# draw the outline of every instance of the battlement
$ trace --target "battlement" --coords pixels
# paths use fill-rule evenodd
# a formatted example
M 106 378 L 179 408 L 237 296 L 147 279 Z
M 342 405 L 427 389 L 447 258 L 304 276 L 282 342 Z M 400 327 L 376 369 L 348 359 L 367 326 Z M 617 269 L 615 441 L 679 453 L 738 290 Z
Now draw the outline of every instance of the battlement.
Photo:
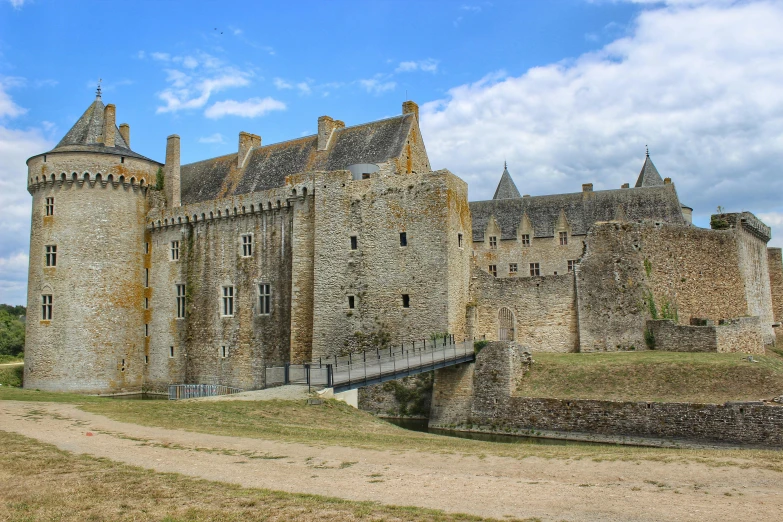
M 111 173 L 107 174 L 99 172 L 93 174 L 86 172 L 80 175 L 73 171 L 69 176 L 63 172 L 57 176 L 53 173 L 47 176 L 37 176 L 29 179 L 28 186 L 28 192 L 32 193 L 36 191 L 44 188 L 48 185 L 73 185 L 82 186 L 86 184 L 90 187 L 94 187 L 99 184 L 105 188 L 111 184 L 114 188 L 121 186 L 125 188 L 129 188 L 141 190 L 145 193 L 149 187 L 148 181 L 142 176 L 139 180 L 135 175 L 127 178 L 123 175 L 116 177 Z
M 771 228 L 765 224 L 753 214 L 750 212 L 744 211 L 737 213 L 730 213 L 712 214 L 710 222 L 711 228 L 717 230 L 733 228 L 740 228 L 767 243 L 771 238 Z

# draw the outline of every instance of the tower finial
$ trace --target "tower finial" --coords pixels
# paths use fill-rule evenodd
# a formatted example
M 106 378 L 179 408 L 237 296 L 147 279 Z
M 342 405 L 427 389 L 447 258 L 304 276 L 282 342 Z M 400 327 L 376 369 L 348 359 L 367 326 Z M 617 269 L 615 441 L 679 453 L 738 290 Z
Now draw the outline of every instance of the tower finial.
M 101 85 L 102 79 L 99 79 L 99 80 L 96 92 L 96 97 L 97 99 L 101 99 Z
M 646 144 L 646 157 L 649 158 L 649 148 Z
M 507 170 L 507 161 L 504 160 L 504 170 Z

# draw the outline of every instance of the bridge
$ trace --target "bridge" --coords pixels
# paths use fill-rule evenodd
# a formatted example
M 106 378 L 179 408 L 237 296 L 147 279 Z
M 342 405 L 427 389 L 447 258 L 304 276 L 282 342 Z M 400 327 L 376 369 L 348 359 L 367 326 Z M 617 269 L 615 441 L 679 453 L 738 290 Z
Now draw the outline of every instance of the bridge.
M 283 366 L 266 368 L 266 387 L 289 384 L 300 384 L 320 388 L 333 388 L 335 393 L 342 392 L 459 364 L 475 360 L 473 341 L 456 342 L 452 335 L 442 339 L 416 341 L 394 347 L 381 348 L 339 356 L 333 356 L 298 365 L 288 364 Z

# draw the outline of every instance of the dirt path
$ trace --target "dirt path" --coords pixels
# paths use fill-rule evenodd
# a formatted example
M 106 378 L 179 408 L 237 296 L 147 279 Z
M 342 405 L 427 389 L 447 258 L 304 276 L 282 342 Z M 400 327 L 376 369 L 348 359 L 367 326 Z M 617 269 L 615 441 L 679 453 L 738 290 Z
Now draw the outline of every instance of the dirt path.
M 0 364 L 0 367 L 20 366 L 24 366 L 24 362 L 18 362 L 14 363 L 6 363 Z
M 150 469 L 261 488 L 332 496 L 353 500 L 372 500 L 395 505 L 411 505 L 501 518 L 505 516 L 538 517 L 545 521 L 636 521 L 691 520 L 751 521 L 779 520 L 783 502 L 783 474 L 771 471 L 687 464 L 547 460 L 538 458 L 517 459 L 366 450 L 338 447 L 317 448 L 301 444 L 219 436 L 127 424 L 82 411 L 72 405 L 5 401 L 0 402 L 0 429 L 31 437 L 69 451 L 107 458 Z

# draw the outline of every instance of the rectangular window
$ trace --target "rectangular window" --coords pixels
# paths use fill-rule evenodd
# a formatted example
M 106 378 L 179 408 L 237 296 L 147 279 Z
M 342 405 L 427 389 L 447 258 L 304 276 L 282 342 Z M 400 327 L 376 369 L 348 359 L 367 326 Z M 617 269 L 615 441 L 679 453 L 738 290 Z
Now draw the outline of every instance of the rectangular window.
M 222 289 L 222 315 L 226 317 L 230 317 L 234 315 L 234 286 L 223 286 Z
M 229 354 L 229 347 L 227 346 L 221 346 L 220 349 L 220 357 L 223 358 L 227 358 Z
M 47 197 L 45 201 L 45 215 L 48 216 L 53 216 L 54 214 L 54 197 Z
M 559 232 L 559 242 L 561 246 L 563 245 L 567 245 L 568 241 L 568 237 L 567 232 Z
M 530 246 L 530 235 L 528 234 L 522 234 L 521 237 L 522 246 Z
M 494 249 L 498 248 L 497 247 L 497 236 L 490 236 L 489 239 L 489 248 Z
M 401 232 L 400 235 L 400 246 L 402 247 L 406 247 L 407 245 L 407 233 L 405 232 Z
M 174 346 L 170 346 L 169 353 L 169 357 L 172 358 L 174 357 Z
M 179 243 L 181 243 L 177 240 L 173 240 L 175 241 L 171 241 L 171 261 L 175 261 L 179 260 Z
M 355 296 L 351 295 L 349 295 L 348 298 L 348 308 L 350 309 L 354 309 L 355 307 Z
M 253 238 L 252 234 L 245 234 L 241 236 L 242 240 L 242 257 L 252 257 L 253 253 Z
M 185 290 L 185 284 L 176 284 L 176 290 L 177 318 L 184 318 L 185 316 L 186 303 Z
M 42 297 L 42 320 L 48 321 L 52 320 L 53 310 L 53 298 L 51 294 L 43 294 Z
M 147 268 L 144 269 L 145 273 L 145 280 L 144 284 L 145 288 L 148 288 L 149 286 L 149 269 Z
M 494 265 L 489 265 L 488 270 L 491 275 L 495 277 L 497 277 L 497 265 L 496 265 L 492 264 Z
M 259 315 L 271 315 L 271 285 L 266 283 L 262 283 L 258 285 L 259 293 Z
M 350 246 L 351 250 L 357 250 L 358 248 L 358 237 L 356 236 L 350 236 Z
M 518 264 L 516 263 L 510 263 L 509 266 L 509 274 L 512 275 L 516 275 L 518 272 Z
M 403 308 L 409 308 L 410 306 L 410 301 L 409 294 L 402 294 L 402 304 Z
M 45 266 L 50 267 L 55 267 L 57 259 L 57 245 L 45 245 Z
M 540 267 L 539 263 L 530 263 L 530 276 L 540 276 Z
M 370 177 L 370 173 L 362 173 L 362 178 L 363 180 L 371 178 Z
M 575 260 L 569 260 L 567 261 L 568 267 L 568 273 L 572 273 L 574 271 L 577 261 Z
M 463 235 L 462 233 L 458 233 L 458 246 L 459 248 L 463 248 Z

